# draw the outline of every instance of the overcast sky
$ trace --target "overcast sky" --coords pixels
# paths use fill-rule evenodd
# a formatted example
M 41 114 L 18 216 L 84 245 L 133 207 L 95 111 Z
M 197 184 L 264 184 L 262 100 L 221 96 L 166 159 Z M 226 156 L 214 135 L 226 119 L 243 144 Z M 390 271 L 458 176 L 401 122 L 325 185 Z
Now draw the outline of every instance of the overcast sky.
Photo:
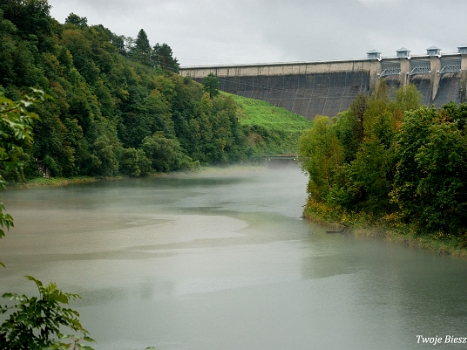
M 405 47 L 415 54 L 425 54 L 428 47 L 435 45 L 445 53 L 457 52 L 457 47 L 467 43 L 467 1 L 463 0 L 137 0 L 49 0 L 52 16 L 62 24 L 71 12 L 88 19 L 88 24 L 102 24 L 116 34 L 135 37 L 140 29 L 145 30 L 152 45 L 167 42 L 182 66 L 283 62 L 365 58 L 366 52 L 375 49 L 382 52 L 383 56 L 394 56 L 397 49 Z

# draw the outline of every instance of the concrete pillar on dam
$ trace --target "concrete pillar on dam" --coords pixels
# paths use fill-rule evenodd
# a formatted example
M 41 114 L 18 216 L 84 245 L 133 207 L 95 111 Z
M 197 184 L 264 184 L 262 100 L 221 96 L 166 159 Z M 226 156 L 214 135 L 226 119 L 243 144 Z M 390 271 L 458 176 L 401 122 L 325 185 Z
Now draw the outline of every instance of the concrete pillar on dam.
M 367 52 L 367 57 L 370 62 L 369 72 L 370 74 L 370 90 L 374 90 L 378 81 L 382 71 L 382 67 L 380 62 L 381 60 L 381 52 L 377 51 L 373 49 L 373 50 Z
M 402 86 L 404 87 L 408 85 L 410 81 L 410 72 L 411 70 L 410 61 L 408 57 L 406 58 L 400 58 L 400 66 L 401 72 L 400 71 L 401 88 Z
M 441 77 L 439 73 L 441 69 L 441 63 L 440 59 L 441 55 L 441 49 L 435 46 L 430 46 L 432 47 L 427 48 L 427 54 L 430 59 L 430 70 L 429 72 L 430 76 L 431 98 L 431 102 L 435 100 L 439 87 L 439 83 Z
M 431 101 L 434 101 L 438 92 L 441 75 L 440 74 L 441 66 L 441 62 L 439 57 L 437 56 L 430 56 L 430 78 L 432 94 L 431 97 Z
M 374 61 L 370 66 L 370 91 L 373 91 L 376 87 L 378 80 L 379 82 L 379 77 L 382 71 L 381 61 Z
M 459 47 L 458 46 L 458 51 L 461 56 L 461 75 L 460 80 L 459 95 L 459 99 L 461 103 L 466 101 L 467 91 L 467 45 L 463 45 Z
M 400 61 L 400 78 L 401 88 L 403 85 L 403 87 L 407 86 L 410 81 L 410 74 L 411 70 L 410 59 L 410 51 L 404 47 L 396 51 L 398 57 Z

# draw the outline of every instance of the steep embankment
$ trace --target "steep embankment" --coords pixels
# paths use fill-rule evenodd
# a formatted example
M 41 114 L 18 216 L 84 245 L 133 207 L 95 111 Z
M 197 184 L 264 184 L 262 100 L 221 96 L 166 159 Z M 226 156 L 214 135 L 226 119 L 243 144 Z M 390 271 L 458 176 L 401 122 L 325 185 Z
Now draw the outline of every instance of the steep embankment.
M 303 133 L 313 125 L 312 121 L 306 119 L 300 115 L 292 113 L 283 108 L 274 106 L 269 103 L 264 101 L 247 98 L 241 96 L 222 93 L 232 97 L 238 105 L 237 114 L 240 123 L 246 131 L 253 148 L 255 155 L 298 154 L 298 140 Z

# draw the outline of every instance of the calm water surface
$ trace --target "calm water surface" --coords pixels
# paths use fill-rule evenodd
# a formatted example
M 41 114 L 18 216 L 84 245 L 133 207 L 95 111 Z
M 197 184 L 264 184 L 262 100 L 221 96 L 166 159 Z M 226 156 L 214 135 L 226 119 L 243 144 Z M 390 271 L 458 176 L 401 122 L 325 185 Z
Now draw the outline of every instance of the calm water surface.
M 152 179 L 114 181 L 64 187 L 8 191 L 2 195 L 8 210 L 14 217 L 16 226 L 0 243 L 0 257 L 9 267 L 0 270 L 0 292 L 34 293 L 34 285 L 21 277 L 28 274 L 45 281 L 55 281 L 63 290 L 80 294 L 83 299 L 72 304 L 82 314 L 81 320 L 97 341 L 95 349 L 142 349 L 150 345 L 162 350 L 169 349 L 360 349 L 467 349 L 467 344 L 444 344 L 446 334 L 467 338 L 467 261 L 395 245 L 378 240 L 326 234 L 323 228 L 301 219 L 307 179 L 297 168 L 286 169 L 217 171 L 190 175 L 177 175 Z M 443 344 L 436 345 L 417 343 L 417 335 L 443 337 Z

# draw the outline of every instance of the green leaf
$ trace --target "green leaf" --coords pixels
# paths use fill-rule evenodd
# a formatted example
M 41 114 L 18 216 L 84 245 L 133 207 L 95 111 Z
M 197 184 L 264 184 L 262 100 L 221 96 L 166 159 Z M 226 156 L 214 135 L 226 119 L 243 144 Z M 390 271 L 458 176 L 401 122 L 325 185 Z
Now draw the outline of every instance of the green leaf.
M 38 280 L 31 276 L 27 275 L 28 276 L 24 276 L 29 280 L 34 281 L 38 288 L 42 287 L 43 286 L 42 282 Z

